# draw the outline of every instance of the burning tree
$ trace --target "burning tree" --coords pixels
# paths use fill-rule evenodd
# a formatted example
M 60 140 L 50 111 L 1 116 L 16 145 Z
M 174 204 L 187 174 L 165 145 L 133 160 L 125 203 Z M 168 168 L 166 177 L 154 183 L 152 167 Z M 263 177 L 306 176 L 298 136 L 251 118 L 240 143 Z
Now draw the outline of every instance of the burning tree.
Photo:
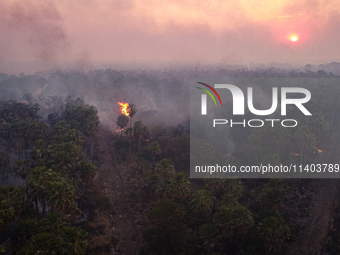
M 128 103 L 118 102 L 118 103 L 121 107 L 121 113 L 126 116 L 129 116 L 129 112 L 128 109 L 129 105 Z
M 123 128 L 126 127 L 129 121 L 129 118 L 125 115 L 123 114 L 119 116 L 116 123 L 121 129 L 121 130 L 125 129 Z
M 131 118 L 130 127 L 132 127 L 132 118 L 137 112 L 137 110 L 134 104 L 129 104 L 128 109 L 129 117 Z
M 128 134 L 130 139 L 130 144 L 129 153 L 131 156 L 131 148 L 132 130 L 132 118 L 136 113 L 137 112 L 136 108 L 134 104 L 131 104 L 120 102 L 117 103 L 121 106 L 121 113 L 126 116 L 129 116 L 131 119 L 130 124 L 130 128 L 126 130 L 126 134 Z M 120 126 L 118 123 L 118 119 L 116 124 Z M 123 124 L 124 124 L 124 122 L 120 123 Z M 125 124 L 124 128 L 126 126 Z M 122 116 L 121 118 L 123 118 Z
M 121 106 L 121 113 L 126 116 L 129 116 L 131 119 L 130 128 L 132 128 L 132 118 L 137 112 L 136 106 L 133 104 L 131 104 L 120 102 L 117 103 Z

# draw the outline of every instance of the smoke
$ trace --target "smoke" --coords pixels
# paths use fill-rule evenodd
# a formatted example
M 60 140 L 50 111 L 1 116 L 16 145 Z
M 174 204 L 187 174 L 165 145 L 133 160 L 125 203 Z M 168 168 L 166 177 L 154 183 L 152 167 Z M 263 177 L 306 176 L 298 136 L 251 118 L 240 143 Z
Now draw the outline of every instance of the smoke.
M 129 68 L 134 64 L 157 63 L 178 63 L 182 64 L 195 63 L 212 64 L 219 63 L 248 65 L 254 63 L 268 64 L 272 62 L 287 63 L 298 65 L 317 64 L 339 60 L 339 48 L 340 38 L 337 29 L 339 22 L 339 3 L 335 0 L 297 0 L 293 1 L 283 0 L 266 0 L 259 2 L 248 0 L 226 1 L 221 0 L 211 1 L 198 1 L 186 0 L 180 1 L 166 0 L 162 1 L 122 0 L 64 0 L 54 1 L 50 0 L 18 1 L 3 0 L 0 4 L 0 31 L 4 36 L 0 38 L 0 71 L 20 73 L 21 69 L 30 72 L 55 67 L 62 69 L 66 66 L 82 70 L 89 70 L 103 65 L 124 64 Z M 291 33 L 299 34 L 299 41 L 294 44 L 286 38 Z
M 70 44 L 67 35 L 63 26 L 63 20 L 59 12 L 52 1 L 34 1 L 25 0 L 21 1 L 5 1 L 0 4 L 0 11 L 1 21 L 0 30 L 3 38 L 6 37 L 6 40 L 0 40 L 0 54 L 2 61 L 34 61 L 38 60 L 47 63 L 54 63 L 70 50 Z M 6 52 L 11 51 L 11 56 Z M 3 67 L 5 63 L 0 63 Z

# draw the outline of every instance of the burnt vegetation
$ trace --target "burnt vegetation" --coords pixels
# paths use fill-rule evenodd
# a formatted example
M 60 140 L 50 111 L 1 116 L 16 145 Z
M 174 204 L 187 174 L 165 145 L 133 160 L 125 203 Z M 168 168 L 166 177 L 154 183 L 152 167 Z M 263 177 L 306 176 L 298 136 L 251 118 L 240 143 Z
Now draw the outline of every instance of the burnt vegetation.
M 235 70 L 222 68 L 151 71 L 135 71 L 97 70 L 86 73 L 59 71 L 16 76 L 0 75 L 1 100 L 0 105 L 0 172 L 1 176 L 0 199 L 0 254 L 247 254 L 337 254 L 339 250 L 339 203 L 338 180 L 294 179 L 189 179 L 190 153 L 189 90 L 187 84 L 191 77 L 217 77 L 324 78 L 323 82 L 309 85 L 314 99 L 307 107 L 314 115 L 307 120 L 296 113 L 291 113 L 300 125 L 294 129 L 286 129 L 281 126 L 258 128 L 236 128 L 229 131 L 234 148 L 225 160 L 232 165 L 285 164 L 291 163 L 304 165 L 319 162 L 339 162 L 340 116 L 339 92 L 339 76 L 323 71 L 313 71 L 309 70 L 290 71 L 278 69 L 252 70 L 241 69 Z M 195 138 L 200 148 L 213 159 L 218 152 L 203 140 Z M 128 101 L 127 115 L 121 114 L 118 101 Z M 175 89 L 180 93 L 171 93 Z

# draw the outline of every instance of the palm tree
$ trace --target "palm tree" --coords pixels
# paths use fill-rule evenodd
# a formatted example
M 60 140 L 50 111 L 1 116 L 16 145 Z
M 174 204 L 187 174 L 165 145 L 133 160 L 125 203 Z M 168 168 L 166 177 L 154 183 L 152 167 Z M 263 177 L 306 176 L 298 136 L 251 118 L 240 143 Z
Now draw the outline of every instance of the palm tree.
M 131 117 L 130 128 L 132 128 L 132 118 L 137 112 L 136 106 L 133 104 L 129 104 L 128 108 L 127 109 L 127 110 L 129 114 L 130 119 Z
M 118 117 L 116 124 L 121 128 L 121 132 L 125 126 L 126 127 L 129 121 L 129 118 L 125 115 L 123 114 L 119 116 Z M 121 134 L 122 136 L 122 131 Z
M 63 244 L 60 248 L 66 252 L 62 254 L 65 254 L 84 255 L 86 251 L 87 245 L 88 247 L 87 237 L 87 233 L 83 230 L 81 228 L 73 227 L 68 227 L 64 229 L 64 231 L 60 234 L 60 238 L 63 240 Z
M 48 190 L 47 191 L 47 199 L 49 203 L 51 206 L 59 211 L 67 211 L 75 209 L 74 206 L 75 195 L 75 191 L 74 187 L 68 182 L 63 178 L 55 182 L 52 182 Z
M 132 138 L 133 130 L 132 128 L 128 128 L 125 130 L 125 134 L 129 137 L 129 155 L 131 155 L 131 150 L 132 144 L 131 146 Z
M 85 189 L 85 185 L 86 183 L 90 183 L 95 177 L 97 172 L 95 166 L 89 162 L 83 161 L 79 163 L 77 167 L 77 172 L 80 177 L 81 181 L 82 195 L 82 203 L 84 203 L 84 199 L 85 197 L 84 193 Z
M 244 190 L 244 186 L 241 180 L 240 180 L 236 178 L 231 178 L 229 179 L 210 179 L 206 181 L 206 185 L 212 189 L 217 196 L 223 196 L 225 193 L 233 195 L 237 198 L 241 198 L 243 196 Z
M 42 201 L 42 200 L 46 199 L 46 192 L 51 182 L 58 178 L 57 174 L 50 169 L 48 170 L 47 171 L 46 167 L 36 167 L 30 171 L 28 178 L 28 187 L 29 189 L 35 197 L 36 207 L 37 212 L 38 210 L 38 200 Z M 42 213 L 44 216 L 45 210 L 45 205 L 42 209 Z
M 18 255 L 31 254 L 57 254 L 54 252 L 56 252 L 58 244 L 58 238 L 54 235 L 52 233 L 42 232 L 38 233 L 31 237 L 26 247 L 17 253 Z M 64 254 L 62 253 L 57 253 L 60 254 Z
M 225 194 L 222 199 L 221 204 L 226 206 L 229 207 L 234 207 L 238 205 L 239 204 L 237 198 L 233 195 L 229 194 Z
M 211 223 L 205 223 L 207 224 L 203 224 L 199 229 L 198 233 L 202 243 L 202 245 L 206 252 L 206 254 L 215 254 L 217 253 L 212 253 L 216 246 L 220 246 L 218 235 L 219 235 L 219 230 L 217 226 L 215 224 Z
M 155 167 L 156 172 L 160 177 L 161 180 L 165 180 L 171 178 L 175 173 L 175 169 L 173 165 L 169 159 L 164 159 L 157 163 Z
M 290 229 L 282 224 L 284 223 L 282 218 L 280 217 L 275 216 L 272 216 L 265 218 L 258 228 L 258 231 L 260 235 L 264 238 L 264 242 L 265 246 L 270 252 L 273 251 L 278 251 L 281 247 L 284 241 L 285 240 L 289 238 L 290 234 Z
M 68 217 L 63 217 L 61 212 L 51 212 L 53 213 L 49 213 L 45 219 L 44 219 L 49 228 L 49 231 L 58 236 L 67 225 L 67 223 Z
M 86 183 L 90 183 L 94 178 L 97 172 L 96 169 L 96 167 L 92 164 L 89 162 L 83 161 L 79 163 L 77 167 L 77 171 L 82 181 L 82 182 Z
M 193 210 L 197 212 L 201 215 L 205 215 L 209 213 L 211 213 L 212 210 L 214 205 L 214 200 L 211 195 L 209 190 L 207 189 L 200 189 L 202 190 L 197 190 L 193 197 L 189 203 L 189 205 Z
M 154 172 L 155 162 L 155 156 L 160 154 L 161 152 L 161 148 L 160 150 L 159 144 L 158 142 L 154 142 L 149 146 L 148 150 L 149 148 L 149 152 L 150 150 L 152 154 L 153 166 L 153 170 Z
M 263 205 L 267 207 L 271 207 L 275 209 L 277 209 L 279 205 L 283 200 L 283 199 L 287 197 L 291 191 L 291 187 L 287 185 L 286 181 L 283 179 L 273 179 L 266 183 L 265 185 L 258 195 L 257 200 Z
M 138 145 L 138 150 L 140 156 L 141 154 L 141 143 L 142 135 L 147 131 L 147 127 L 141 122 L 143 121 L 136 121 L 133 127 L 133 132 L 138 141 L 137 143 Z
M 20 213 L 22 211 L 22 207 L 24 198 L 24 188 L 20 186 L 20 187 L 16 188 L 12 187 L 4 186 L 0 188 L 0 229 L 1 229 L 6 226 L 6 224 L 10 222 L 16 218 Z
M 248 229 L 254 225 L 254 220 L 252 216 L 250 211 L 245 207 L 240 205 L 234 206 L 228 206 L 222 205 L 216 213 L 214 214 L 213 219 L 214 223 L 221 228 L 223 234 L 227 237 L 231 237 L 235 236 L 244 235 L 248 230 Z
M 190 181 L 187 180 L 187 174 L 185 173 L 178 173 L 178 174 L 173 177 L 174 178 L 164 180 L 159 189 L 161 195 L 171 199 L 178 200 L 182 199 L 190 193 Z

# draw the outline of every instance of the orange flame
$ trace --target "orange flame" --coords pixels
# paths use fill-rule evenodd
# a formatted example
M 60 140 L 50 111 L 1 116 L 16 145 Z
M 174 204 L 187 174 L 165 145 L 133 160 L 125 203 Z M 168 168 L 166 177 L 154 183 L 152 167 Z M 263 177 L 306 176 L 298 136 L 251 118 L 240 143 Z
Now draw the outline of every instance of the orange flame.
M 129 111 L 128 109 L 129 105 L 128 103 L 118 102 L 118 103 L 121 107 L 121 113 L 127 116 L 129 116 Z
M 313 148 L 315 149 L 320 153 L 324 152 L 322 151 L 324 150 L 321 150 L 316 147 Z

